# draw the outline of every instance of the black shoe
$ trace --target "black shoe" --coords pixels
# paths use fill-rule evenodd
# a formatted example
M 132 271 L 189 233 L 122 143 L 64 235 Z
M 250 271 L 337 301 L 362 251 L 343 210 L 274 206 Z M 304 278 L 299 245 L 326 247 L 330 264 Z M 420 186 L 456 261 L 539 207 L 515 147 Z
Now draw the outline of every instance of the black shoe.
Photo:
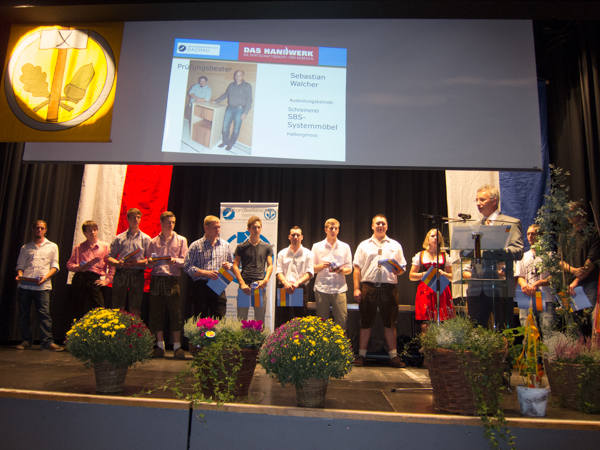
M 223 142 L 217 146 L 220 148 L 222 148 L 226 146 L 227 144 Z

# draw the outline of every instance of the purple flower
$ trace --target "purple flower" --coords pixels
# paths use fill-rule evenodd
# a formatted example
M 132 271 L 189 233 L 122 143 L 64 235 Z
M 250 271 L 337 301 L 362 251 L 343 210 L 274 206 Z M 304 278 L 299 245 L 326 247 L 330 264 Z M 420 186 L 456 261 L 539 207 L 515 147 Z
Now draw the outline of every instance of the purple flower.
M 271 360 L 271 363 L 275 363 L 276 361 L 275 357 L 274 359 L 273 357 Z
M 242 329 L 250 329 L 258 331 L 262 331 L 263 327 L 263 321 L 250 320 L 250 321 L 243 320 L 241 321 L 242 327 Z

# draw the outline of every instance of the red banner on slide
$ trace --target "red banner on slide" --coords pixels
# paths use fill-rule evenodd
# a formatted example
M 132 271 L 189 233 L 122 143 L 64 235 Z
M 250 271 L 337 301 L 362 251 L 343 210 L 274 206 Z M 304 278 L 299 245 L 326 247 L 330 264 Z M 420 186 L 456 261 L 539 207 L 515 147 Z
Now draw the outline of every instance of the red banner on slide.
M 285 45 L 261 44 L 240 42 L 238 60 L 241 61 L 246 61 L 266 63 L 286 64 L 307 65 L 318 65 L 319 59 L 319 47 L 312 47 Z

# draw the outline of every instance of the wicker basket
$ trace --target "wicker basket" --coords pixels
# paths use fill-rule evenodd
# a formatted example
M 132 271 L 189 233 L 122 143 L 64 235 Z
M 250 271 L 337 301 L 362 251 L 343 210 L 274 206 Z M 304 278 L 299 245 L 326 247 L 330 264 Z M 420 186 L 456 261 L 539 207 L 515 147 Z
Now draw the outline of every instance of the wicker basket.
M 303 407 L 320 408 L 324 407 L 324 403 L 328 384 L 328 378 L 318 379 L 311 377 L 306 382 L 301 385 L 296 385 L 296 390 L 298 406 Z
M 595 376 L 591 374 L 588 368 L 583 365 L 552 362 L 545 360 L 545 366 L 551 390 L 557 393 L 560 401 L 563 406 L 586 413 L 595 413 L 600 412 L 600 376 L 598 376 L 599 367 L 595 371 Z
M 231 394 L 237 398 L 243 398 L 248 396 L 249 389 L 257 362 L 258 349 L 244 349 L 240 350 L 231 350 L 228 354 L 224 356 L 224 368 L 217 370 L 217 378 L 222 381 L 216 385 L 211 380 L 212 376 L 210 376 L 205 386 L 202 387 L 202 392 L 205 397 L 215 397 L 215 388 L 219 387 L 219 390 L 224 391 L 228 388 L 229 379 L 233 376 L 232 373 L 238 362 L 240 353 L 242 357 L 242 365 L 236 375 L 235 389 Z M 189 349 L 195 359 L 202 358 L 202 354 L 203 348 L 194 347 L 190 346 Z M 209 369 L 203 369 L 204 374 L 209 375 Z
M 122 392 L 128 368 L 127 364 L 118 365 L 104 360 L 102 363 L 94 364 L 94 368 L 96 381 L 96 392 L 102 394 L 117 393 Z
M 465 371 L 466 366 L 472 375 L 478 376 L 483 375 L 491 381 L 490 390 L 483 390 L 484 400 L 492 410 L 497 409 L 498 405 L 494 402 L 497 398 L 496 391 L 501 388 L 504 363 L 507 353 L 506 349 L 491 354 L 489 359 L 491 363 L 484 373 L 481 369 L 480 365 L 471 352 L 464 352 L 464 356 L 460 355 L 458 351 L 446 349 L 425 349 L 426 362 L 433 390 L 434 406 L 438 410 L 450 413 L 465 415 L 477 415 L 476 396 L 471 386 L 471 382 Z

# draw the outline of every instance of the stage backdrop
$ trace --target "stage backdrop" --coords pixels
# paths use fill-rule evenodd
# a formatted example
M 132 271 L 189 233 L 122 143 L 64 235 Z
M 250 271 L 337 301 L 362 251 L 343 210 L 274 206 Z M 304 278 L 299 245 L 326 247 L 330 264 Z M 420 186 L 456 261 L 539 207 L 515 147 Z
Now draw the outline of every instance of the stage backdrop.
M 261 240 L 273 246 L 273 272 L 267 286 L 265 298 L 266 305 L 265 324 L 266 329 L 274 330 L 275 280 L 277 248 L 279 203 L 251 203 L 221 203 L 220 211 L 221 225 L 221 238 L 228 241 L 233 253 L 238 243 L 239 245 L 248 239 L 247 222 L 252 215 L 260 218 L 262 222 Z M 239 286 L 236 280 L 228 286 L 226 291 L 227 299 L 227 317 L 237 317 L 237 295 Z M 250 307 L 249 319 L 253 318 L 254 310 Z

